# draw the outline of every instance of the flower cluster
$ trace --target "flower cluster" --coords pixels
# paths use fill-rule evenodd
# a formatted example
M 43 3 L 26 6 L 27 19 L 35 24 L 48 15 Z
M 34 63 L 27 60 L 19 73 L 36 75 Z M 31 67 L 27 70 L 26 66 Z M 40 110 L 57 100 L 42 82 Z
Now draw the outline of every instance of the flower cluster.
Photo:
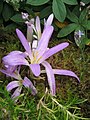
M 26 19 L 27 29 L 27 38 L 24 36 L 22 32 L 18 29 L 16 29 L 16 31 L 17 35 L 21 42 L 25 50 L 24 52 L 18 51 L 14 51 L 10 52 L 7 56 L 3 57 L 3 62 L 6 68 L 5 70 L 0 70 L 0 71 L 8 76 L 10 76 L 18 80 L 19 81 L 13 81 L 8 84 L 6 88 L 7 88 L 8 91 L 10 91 L 14 88 L 16 88 L 15 92 L 13 93 L 12 98 L 19 96 L 22 88 L 22 86 L 24 86 L 31 89 L 31 92 L 34 96 L 37 92 L 37 91 L 35 87 L 34 87 L 32 82 L 25 76 L 24 79 L 22 79 L 19 73 L 22 66 L 22 65 L 27 66 L 32 71 L 33 75 L 37 77 L 41 75 L 40 74 L 44 72 L 45 73 L 47 74 L 48 83 L 50 87 L 50 91 L 52 95 L 55 95 L 56 86 L 55 83 L 55 74 L 72 76 L 73 77 L 77 78 L 79 82 L 79 79 L 75 73 L 71 71 L 67 70 L 53 69 L 49 63 L 45 60 L 54 54 L 65 48 L 70 44 L 66 42 L 65 42 L 55 46 L 51 48 L 48 48 L 48 44 L 54 29 L 52 25 L 51 26 L 53 19 L 53 14 L 50 15 L 46 21 L 44 18 L 44 28 L 42 33 L 41 31 L 40 18 L 38 17 L 36 17 L 36 21 L 33 19 L 29 20 L 27 14 L 22 13 L 23 19 Z M 45 69 L 43 70 L 42 71 L 40 65 L 43 65 Z

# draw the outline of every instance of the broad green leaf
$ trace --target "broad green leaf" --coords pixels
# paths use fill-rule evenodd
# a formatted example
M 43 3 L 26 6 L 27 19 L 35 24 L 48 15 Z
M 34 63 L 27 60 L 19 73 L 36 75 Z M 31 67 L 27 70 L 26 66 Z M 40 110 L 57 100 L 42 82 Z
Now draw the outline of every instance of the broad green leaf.
M 61 0 L 53 0 L 53 6 L 52 4 L 53 12 L 54 14 L 57 19 L 61 22 L 63 22 L 65 20 L 66 14 L 66 8 L 64 4 Z
M 86 19 L 87 11 L 85 8 L 81 13 L 79 19 L 79 21 L 82 25 L 83 23 Z
M 77 23 L 78 23 L 78 17 L 72 12 L 67 8 L 67 18 L 71 21 Z
M 85 24 L 82 25 L 88 30 L 90 30 L 90 20 L 87 20 Z
M 17 23 L 21 22 L 25 22 L 24 21 L 22 18 L 21 14 L 17 14 L 15 15 L 10 19 L 13 21 Z
M 88 20 L 87 23 L 87 30 L 90 30 L 90 20 Z
M 74 5 L 78 4 L 77 1 L 78 0 L 62 0 L 63 2 L 70 5 Z
M 13 23 L 12 23 L 8 25 L 4 28 L 4 31 L 9 32 L 7 33 L 14 31 L 15 31 L 15 30 L 17 27 L 17 25 Z
M 31 7 L 25 7 L 24 10 L 26 10 L 29 14 L 30 15 L 33 17 L 35 17 L 35 13 L 32 11 L 33 10 L 29 8 Z
M 89 45 L 90 47 L 90 39 L 86 38 L 83 39 L 85 40 L 83 40 L 85 45 Z
M 74 23 L 72 23 L 68 25 L 60 30 L 58 34 L 58 37 L 64 37 L 71 33 L 72 32 L 76 29 L 78 25 Z
M 5 21 L 7 21 L 13 16 L 14 12 L 13 8 L 9 5 L 5 3 L 4 6 L 2 13 L 2 15 Z
M 27 0 L 27 4 L 30 4 L 36 6 L 42 5 L 50 1 L 48 0 Z
M 0 0 L 0 15 L 3 9 L 3 0 Z
M 86 4 L 90 3 L 90 0 L 80 0 Z
M 81 12 L 80 10 L 80 6 L 78 4 L 77 7 L 76 5 L 72 11 L 77 17 L 79 17 Z
M 49 6 L 45 8 L 40 12 L 40 16 L 41 20 L 42 18 L 46 18 L 48 16 L 52 13 L 52 9 L 51 6 Z

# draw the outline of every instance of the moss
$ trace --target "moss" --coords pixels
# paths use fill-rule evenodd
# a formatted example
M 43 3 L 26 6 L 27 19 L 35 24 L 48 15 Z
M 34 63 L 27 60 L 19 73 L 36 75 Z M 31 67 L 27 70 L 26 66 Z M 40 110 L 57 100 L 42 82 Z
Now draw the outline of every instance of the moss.
M 78 96 L 79 98 L 83 98 L 88 99 L 87 103 L 85 103 L 80 106 L 83 113 L 84 116 L 85 114 L 85 117 L 90 117 L 89 110 L 90 112 L 89 108 L 90 94 L 89 90 L 90 86 L 89 82 L 90 78 L 90 66 L 89 68 L 90 62 L 90 51 L 89 53 L 90 48 L 88 47 L 85 49 L 84 54 L 83 53 L 85 59 L 83 60 L 80 50 L 80 49 L 75 46 L 75 44 L 71 44 L 70 42 L 70 45 L 62 51 L 59 52 L 48 59 L 48 61 L 52 66 L 53 68 L 62 69 L 66 69 L 71 70 L 77 74 L 81 81 L 79 85 L 77 81 L 75 78 L 73 78 L 65 76 L 56 76 L 56 86 L 57 98 L 64 102 L 65 103 L 68 99 L 70 97 L 74 97 L 74 95 Z M 1 60 L 3 56 L 14 50 L 23 50 L 23 47 L 22 49 L 21 44 L 15 34 L 5 34 L 0 37 L 1 41 L 0 48 L 0 69 L 2 66 L 2 62 Z M 38 96 L 36 98 L 38 101 L 44 93 L 45 89 L 45 82 L 40 81 L 36 81 L 36 84 L 38 92 Z M 62 42 L 66 41 L 68 40 L 58 40 L 52 39 L 50 42 L 49 47 L 52 47 Z M 8 81 L 2 73 L 0 73 L 1 78 L 2 80 L 2 84 L 0 81 L 0 85 L 7 85 Z M 23 72 L 24 74 L 24 71 Z

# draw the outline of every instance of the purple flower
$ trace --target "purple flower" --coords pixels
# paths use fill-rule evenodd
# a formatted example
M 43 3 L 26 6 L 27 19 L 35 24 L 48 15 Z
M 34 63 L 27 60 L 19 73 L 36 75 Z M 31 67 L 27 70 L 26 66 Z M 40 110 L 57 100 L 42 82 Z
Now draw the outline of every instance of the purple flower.
M 77 78 L 79 82 L 79 78 L 76 75 L 76 74 L 71 71 L 67 70 L 61 70 L 55 69 L 53 70 L 50 64 L 47 62 L 45 60 L 56 53 L 65 48 L 70 44 L 66 42 L 65 42 L 55 46 L 49 49 L 48 46 L 49 41 L 53 32 L 53 26 L 51 26 L 52 21 L 53 19 L 53 15 L 51 15 L 48 19 L 46 23 L 45 21 L 45 27 L 39 41 L 37 45 L 35 45 L 35 49 L 33 49 L 33 43 L 32 46 L 29 43 L 23 34 L 19 29 L 16 29 L 16 32 L 22 44 L 25 49 L 25 52 L 23 53 L 19 51 L 14 51 L 12 52 L 8 55 L 3 58 L 3 62 L 8 65 L 16 66 L 19 65 L 24 65 L 29 66 L 35 76 L 39 76 L 42 71 L 40 69 L 40 64 L 42 64 L 45 68 L 48 80 L 49 86 L 50 86 L 50 90 L 52 95 L 55 95 L 55 88 L 56 90 L 55 79 L 54 74 L 65 75 L 71 76 Z M 36 22 L 36 30 L 39 31 L 41 29 L 40 26 L 40 22 L 38 17 L 37 16 L 37 21 L 39 21 L 39 27 L 37 24 L 38 22 Z
M 40 74 L 40 64 L 42 63 L 48 58 L 59 51 L 65 48 L 69 45 L 67 42 L 60 44 L 52 48 L 48 49 L 46 48 L 48 48 L 48 44 L 53 31 L 53 27 L 51 26 L 47 26 L 44 30 L 42 34 L 41 39 L 39 40 L 37 48 L 33 51 L 32 49 L 31 51 L 31 47 L 25 37 L 20 30 L 17 29 L 16 31 L 19 38 L 26 51 L 26 53 L 23 53 L 19 51 L 15 52 L 17 51 L 14 51 L 9 54 L 3 58 L 3 62 L 6 64 L 11 65 L 26 65 L 30 67 L 35 76 L 39 76 Z
M 30 89 L 31 90 L 31 94 L 35 95 L 37 92 L 36 88 L 35 88 L 30 80 L 26 77 L 23 78 L 25 79 L 22 79 L 19 73 L 20 68 L 16 69 L 14 70 L 16 71 L 11 72 L 13 71 L 9 71 L 10 67 L 13 68 L 13 66 L 9 66 L 6 70 L 2 70 L 4 69 L 0 70 L 0 71 L 8 76 L 12 77 L 18 80 L 13 81 L 8 84 L 6 88 L 8 92 L 9 91 L 10 91 L 14 89 L 15 87 L 16 89 L 12 95 L 12 98 L 15 98 L 19 96 L 21 92 L 22 88 L 22 86 L 26 86 L 25 87 Z M 8 70 L 7 71 L 7 69 L 8 69 Z M 16 101 L 17 101 L 17 100 L 16 99 Z
M 54 15 L 53 14 L 49 14 L 51 15 L 47 18 L 47 22 L 44 18 L 44 27 L 49 26 L 52 24 L 54 17 Z
M 33 17 L 30 21 L 27 17 L 28 17 L 28 14 L 24 13 L 22 15 L 23 20 L 25 18 L 27 18 L 27 21 L 25 22 L 27 25 L 27 40 L 31 43 L 33 38 L 39 40 L 40 40 L 42 32 L 41 34 L 41 28 L 40 19 L 37 15 L 36 20 L 34 25 L 34 21 Z M 52 13 L 47 19 L 46 21 L 44 18 L 44 29 L 46 26 L 50 26 L 52 24 L 54 16 Z M 23 19 L 23 17 L 24 17 L 24 18 Z
M 55 78 L 54 74 L 62 75 L 74 77 L 80 82 L 80 81 L 76 74 L 73 72 L 69 70 L 62 70 L 56 69 L 52 69 L 51 65 L 46 61 L 45 61 L 41 64 L 45 67 L 45 71 L 43 72 L 43 71 L 42 69 L 41 73 L 45 73 L 47 74 L 48 81 L 50 88 L 51 94 L 54 95 L 55 95 L 55 91 L 56 87 L 55 82 Z

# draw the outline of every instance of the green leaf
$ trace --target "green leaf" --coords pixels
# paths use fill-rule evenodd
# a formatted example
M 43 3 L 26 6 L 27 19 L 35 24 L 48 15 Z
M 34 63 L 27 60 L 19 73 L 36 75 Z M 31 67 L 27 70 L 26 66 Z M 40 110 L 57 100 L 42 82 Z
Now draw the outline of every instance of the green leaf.
M 67 8 L 67 18 L 71 21 L 77 23 L 78 23 L 78 17 L 72 12 Z
M 89 45 L 90 47 L 90 39 L 86 38 L 83 39 L 85 40 L 83 40 L 85 45 Z
M 85 8 L 81 13 L 79 19 L 80 24 L 84 24 L 83 23 L 86 19 L 87 11 Z
M 30 4 L 36 6 L 42 5 L 50 1 L 48 0 L 27 0 L 27 4 Z
M 88 30 L 90 30 L 90 20 L 87 20 L 85 24 L 82 25 Z
M 15 31 L 15 30 L 17 27 L 17 25 L 13 23 L 8 25 L 4 28 L 4 31 L 9 32 L 7 33 L 14 31 Z
M 76 5 L 72 11 L 77 17 L 79 17 L 81 12 L 80 10 L 80 6 L 78 4 L 77 7 Z
M 29 8 L 31 7 L 25 7 L 24 10 L 25 10 L 33 17 L 35 17 L 35 13 L 32 11 L 33 10 Z
M 90 20 L 87 21 L 87 27 L 86 25 L 87 30 L 90 30 Z
M 45 18 L 51 14 L 52 12 L 51 6 L 47 6 L 49 7 L 45 7 L 40 13 L 40 18 L 42 18 L 40 19 Z
M 86 4 L 90 3 L 90 0 L 80 0 Z
M 53 6 L 52 4 L 53 12 L 54 14 L 57 19 L 61 22 L 63 22 L 65 20 L 66 14 L 66 8 L 64 4 L 61 0 L 53 0 Z
M 62 0 L 63 2 L 70 5 L 74 5 L 78 4 L 77 1 L 78 0 Z
M 2 13 L 3 7 L 3 0 L 1 0 L 0 3 L 0 15 Z
M 22 18 L 21 14 L 17 14 L 15 15 L 10 19 L 13 21 L 17 23 L 21 22 L 25 22 L 24 21 Z
M 9 5 L 5 3 L 4 6 L 2 13 L 2 15 L 5 21 L 7 21 L 13 16 L 14 12 L 13 8 Z
M 77 24 L 73 23 L 70 24 L 60 30 L 58 34 L 58 37 L 65 37 L 66 36 L 75 30 L 78 26 Z

